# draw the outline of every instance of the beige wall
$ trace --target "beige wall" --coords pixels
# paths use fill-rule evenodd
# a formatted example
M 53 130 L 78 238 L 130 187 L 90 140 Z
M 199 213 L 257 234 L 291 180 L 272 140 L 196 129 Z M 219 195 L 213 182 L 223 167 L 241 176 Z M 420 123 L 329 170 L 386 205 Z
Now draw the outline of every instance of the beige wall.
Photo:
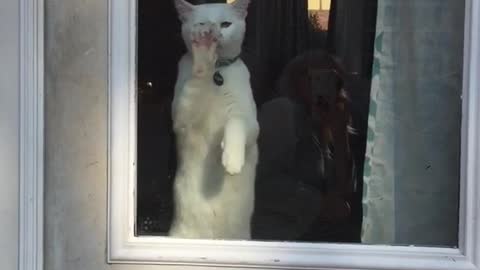
M 19 33 L 19 9 L 18 0 L 2 0 L 0 3 L 0 268 L 3 270 L 12 270 L 17 269 L 18 251 L 18 210 L 19 164 L 18 160 L 19 144 Z

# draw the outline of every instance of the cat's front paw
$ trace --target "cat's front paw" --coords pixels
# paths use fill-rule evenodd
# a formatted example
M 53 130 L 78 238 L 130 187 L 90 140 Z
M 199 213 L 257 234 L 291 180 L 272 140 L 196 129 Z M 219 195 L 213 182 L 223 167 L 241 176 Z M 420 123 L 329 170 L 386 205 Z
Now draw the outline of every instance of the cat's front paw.
M 212 23 L 199 23 L 201 24 L 196 24 L 193 28 L 191 36 L 192 42 L 193 66 L 193 75 L 197 77 L 205 77 L 213 74 L 217 58 L 216 48 L 218 43 L 219 33 L 218 27 Z
M 234 147 L 235 146 L 226 147 L 224 143 L 222 141 L 222 147 L 223 151 L 222 158 L 222 163 L 224 167 L 226 172 L 231 175 L 239 174 L 241 172 L 245 162 L 245 150 L 241 147 L 238 146 Z
M 219 29 L 217 25 L 213 23 L 209 22 L 199 23 L 195 24 L 192 28 L 191 35 L 192 45 L 197 48 L 201 47 L 202 48 L 210 48 L 217 45 L 219 38 L 221 34 Z

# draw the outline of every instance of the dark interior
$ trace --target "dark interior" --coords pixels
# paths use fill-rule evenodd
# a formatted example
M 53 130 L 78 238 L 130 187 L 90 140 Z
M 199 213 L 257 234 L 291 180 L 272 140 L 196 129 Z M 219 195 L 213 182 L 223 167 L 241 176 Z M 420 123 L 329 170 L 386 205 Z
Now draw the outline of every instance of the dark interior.
M 306 0 L 253 0 L 250 6 L 242 58 L 250 69 L 254 94 L 258 108 L 261 133 L 259 140 L 260 158 L 257 172 L 255 213 L 252 222 L 252 238 L 260 240 L 281 240 L 319 242 L 359 242 L 362 219 L 361 201 L 363 182 L 363 165 L 365 152 L 367 123 L 377 4 L 377 0 L 332 0 L 329 17 L 328 30 L 317 30 L 312 25 Z M 168 231 L 173 213 L 172 183 L 175 172 L 175 146 L 171 123 L 170 104 L 172 100 L 178 61 L 185 50 L 180 33 L 180 24 L 172 1 L 138 0 L 138 168 L 137 183 L 138 193 L 136 234 L 141 235 L 165 235 Z M 331 172 L 319 176 L 315 165 L 318 155 L 311 133 L 318 125 L 325 125 L 321 117 L 315 116 L 307 105 L 312 101 L 299 98 L 303 80 L 301 74 L 310 73 L 313 69 L 326 71 L 317 76 L 321 82 L 338 81 L 332 85 L 332 89 L 341 85 L 348 94 L 348 110 L 355 133 L 348 135 L 347 145 L 351 152 L 351 173 L 346 173 L 336 161 L 328 163 Z M 346 145 L 334 143 L 335 155 Z M 218 2 L 223 1 L 190 1 L 195 4 Z M 310 95 L 318 100 L 323 93 Z M 344 201 L 348 202 L 349 209 L 345 213 Z

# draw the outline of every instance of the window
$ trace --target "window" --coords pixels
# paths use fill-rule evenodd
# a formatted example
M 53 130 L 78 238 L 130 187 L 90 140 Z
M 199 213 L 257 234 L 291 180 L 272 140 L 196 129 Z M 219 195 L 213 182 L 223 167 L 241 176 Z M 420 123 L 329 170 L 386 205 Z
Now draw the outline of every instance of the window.
M 410 257 L 404 268 L 414 267 L 459 269 L 461 263 L 470 268 L 469 260 L 464 256 L 465 214 L 457 210 L 465 208 L 458 196 L 469 182 L 460 161 L 467 148 L 461 146 L 462 101 L 468 86 L 462 84 L 465 8 L 463 1 L 358 1 L 351 5 L 343 1 L 274 1 L 254 1 L 249 8 L 242 59 L 249 68 L 260 128 L 258 143 L 260 155 L 256 173 L 255 211 L 252 218 L 251 241 L 246 242 L 165 238 L 171 225 L 175 200 L 172 189 L 177 168 L 170 109 L 177 72 L 176 63 L 184 51 L 179 22 L 172 3 L 168 1 L 124 0 L 111 5 L 112 38 L 116 41 L 112 48 L 111 68 L 110 197 L 110 261 L 139 261 L 149 263 L 173 263 L 203 265 L 243 265 L 271 267 L 329 267 L 336 268 L 371 267 L 375 256 L 383 255 L 385 259 L 376 261 L 376 267 L 389 268 L 400 255 Z M 346 109 L 344 118 L 338 119 L 339 111 L 329 114 L 332 103 Z M 351 261 L 339 261 L 347 249 Z M 159 25 L 167 26 L 160 36 L 156 31 Z M 129 20 L 118 20 L 119 13 L 128 15 Z M 333 130 L 344 130 L 331 136 Z M 134 21 L 138 11 L 138 25 Z M 329 94 L 335 102 L 329 103 Z M 370 246 L 351 243 L 375 244 Z

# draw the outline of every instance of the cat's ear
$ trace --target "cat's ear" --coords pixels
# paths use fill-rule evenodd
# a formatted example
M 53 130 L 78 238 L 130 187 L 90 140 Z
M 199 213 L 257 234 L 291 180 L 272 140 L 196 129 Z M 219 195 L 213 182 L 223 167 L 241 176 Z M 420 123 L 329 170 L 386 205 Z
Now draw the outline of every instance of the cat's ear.
M 189 16 L 193 11 L 195 6 L 185 0 L 174 0 L 174 4 L 177 11 L 179 15 L 179 17 L 182 22 L 186 21 Z
M 231 4 L 234 7 L 235 11 L 239 13 L 242 18 L 244 18 L 247 16 L 248 12 L 248 7 L 250 3 L 250 0 L 237 0 Z

